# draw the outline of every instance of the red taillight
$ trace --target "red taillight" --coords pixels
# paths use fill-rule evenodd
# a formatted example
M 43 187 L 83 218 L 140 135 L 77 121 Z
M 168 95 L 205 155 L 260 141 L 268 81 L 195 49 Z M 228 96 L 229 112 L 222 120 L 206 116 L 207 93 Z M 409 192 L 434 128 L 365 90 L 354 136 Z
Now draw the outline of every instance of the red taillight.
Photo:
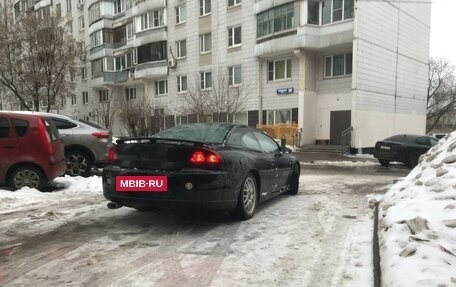
M 218 153 L 212 151 L 206 150 L 195 150 L 191 155 L 189 161 L 191 165 L 194 165 L 198 166 L 205 165 L 213 166 L 218 165 L 222 162 L 221 157 Z
M 195 164 L 200 164 L 205 163 L 206 159 L 206 158 L 203 152 L 201 151 L 195 151 L 190 158 L 190 163 Z
M 110 137 L 110 133 L 107 131 L 99 131 L 91 133 L 91 135 L 96 137 L 100 139 L 108 139 Z
M 41 140 L 44 146 L 46 147 L 49 154 L 53 154 L 53 148 L 48 130 L 45 123 L 43 119 L 39 119 L 38 124 L 38 128 Z
M 118 159 L 117 151 L 115 146 L 114 146 L 110 148 L 109 149 L 107 155 L 108 162 L 113 163 L 117 161 Z

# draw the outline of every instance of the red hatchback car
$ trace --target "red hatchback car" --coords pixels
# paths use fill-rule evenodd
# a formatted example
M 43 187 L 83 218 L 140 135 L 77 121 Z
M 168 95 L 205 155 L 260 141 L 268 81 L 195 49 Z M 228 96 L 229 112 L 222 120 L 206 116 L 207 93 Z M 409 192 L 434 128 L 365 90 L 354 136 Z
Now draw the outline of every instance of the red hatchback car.
M 59 133 L 51 119 L 47 116 L 22 113 L 20 112 L 0 111 L 0 184 L 8 185 L 14 189 L 18 189 L 26 186 L 42 190 L 47 183 L 57 177 L 64 174 L 66 166 L 63 143 L 60 137 Z

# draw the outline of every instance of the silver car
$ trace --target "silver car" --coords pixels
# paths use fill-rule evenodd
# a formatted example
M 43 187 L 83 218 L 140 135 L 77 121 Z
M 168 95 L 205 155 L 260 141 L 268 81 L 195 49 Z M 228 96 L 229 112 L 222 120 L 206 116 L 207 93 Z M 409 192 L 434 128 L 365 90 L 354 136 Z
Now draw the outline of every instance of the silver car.
M 82 120 L 77 120 L 71 117 L 57 114 L 49 114 L 64 141 L 65 155 L 67 163 L 66 173 L 71 176 L 89 176 L 93 166 L 102 166 L 107 163 L 106 152 L 108 141 L 111 135 L 109 130 L 92 123 Z

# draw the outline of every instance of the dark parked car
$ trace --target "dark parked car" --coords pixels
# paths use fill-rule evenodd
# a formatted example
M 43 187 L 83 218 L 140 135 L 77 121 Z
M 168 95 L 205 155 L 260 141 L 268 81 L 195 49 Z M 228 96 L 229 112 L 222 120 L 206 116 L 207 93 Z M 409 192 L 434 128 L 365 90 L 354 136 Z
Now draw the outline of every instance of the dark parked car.
M 249 219 L 254 215 L 259 203 L 283 193 L 298 194 L 300 167 L 298 160 L 291 154 L 289 149 L 280 147 L 276 141 L 263 132 L 254 128 L 240 125 L 219 123 L 207 124 L 200 123 L 178 126 L 158 133 L 149 138 L 126 138 L 118 140 L 116 145 L 110 148 L 108 155 L 108 164 L 103 170 L 102 180 L 104 196 L 109 200 L 108 207 L 113 208 L 124 206 L 132 207 L 139 210 L 148 209 L 163 205 L 191 205 L 200 207 L 230 210 L 241 219 Z
M 39 189 L 43 189 L 47 182 L 65 173 L 65 167 L 64 148 L 58 131 L 49 116 L 18 112 L 0 111 L 0 184 L 6 184 L 14 189 L 18 189 L 26 186 Z
M 376 143 L 374 153 L 374 157 L 378 159 L 379 163 L 383 166 L 388 166 L 391 161 L 395 161 L 404 163 L 409 167 L 417 166 L 420 155 L 425 153 L 438 142 L 438 139 L 430 136 L 416 135 L 404 134 L 400 134 L 385 139 Z

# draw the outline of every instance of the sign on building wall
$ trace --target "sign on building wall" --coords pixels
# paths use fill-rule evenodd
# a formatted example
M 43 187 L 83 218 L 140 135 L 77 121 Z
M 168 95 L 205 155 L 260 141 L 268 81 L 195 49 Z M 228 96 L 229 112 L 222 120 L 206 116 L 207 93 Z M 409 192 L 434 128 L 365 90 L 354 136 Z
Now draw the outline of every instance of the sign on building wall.
M 281 88 L 277 89 L 277 95 L 282 95 L 293 94 L 294 92 L 294 88 L 292 87 L 288 87 L 290 88 Z

